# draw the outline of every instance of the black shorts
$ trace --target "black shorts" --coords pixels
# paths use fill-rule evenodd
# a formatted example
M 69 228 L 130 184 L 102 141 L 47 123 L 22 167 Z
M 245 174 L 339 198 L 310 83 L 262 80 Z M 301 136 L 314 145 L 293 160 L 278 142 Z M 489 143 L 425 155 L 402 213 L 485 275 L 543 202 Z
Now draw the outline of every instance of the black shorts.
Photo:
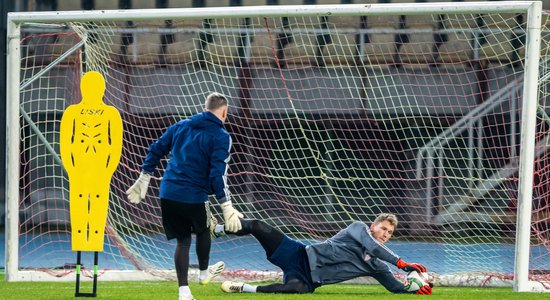
M 207 202 L 199 204 L 189 204 L 163 199 L 161 199 L 161 203 L 162 221 L 166 237 L 169 240 L 176 238 L 182 238 L 188 236 L 192 233 L 200 234 L 209 229 L 210 225 L 210 202 Z

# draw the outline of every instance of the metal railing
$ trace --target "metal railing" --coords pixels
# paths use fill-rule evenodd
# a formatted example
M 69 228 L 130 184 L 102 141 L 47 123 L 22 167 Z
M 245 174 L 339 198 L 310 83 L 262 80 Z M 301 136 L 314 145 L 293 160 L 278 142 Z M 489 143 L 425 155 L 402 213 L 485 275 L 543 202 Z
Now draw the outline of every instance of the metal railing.
M 416 154 L 416 177 L 419 181 L 423 180 L 426 182 L 425 191 L 425 202 L 426 220 L 429 224 L 433 222 L 432 208 L 434 198 L 438 198 L 443 196 L 445 187 L 444 182 L 446 176 L 437 176 L 438 183 L 436 192 L 434 192 L 433 185 L 433 179 L 436 174 L 442 174 L 446 167 L 444 163 L 446 158 L 445 154 L 446 146 L 460 137 L 467 136 L 468 145 L 467 154 L 469 178 L 480 178 L 483 171 L 483 127 L 484 117 L 492 112 L 503 103 L 510 102 L 510 107 L 509 112 L 511 124 L 516 124 L 517 114 L 517 104 L 518 94 L 522 89 L 522 83 L 523 77 L 516 79 L 494 94 L 486 101 L 471 111 L 450 127 L 446 129 L 419 149 Z M 515 151 L 518 142 L 516 139 L 516 127 L 512 125 L 510 134 L 508 135 L 510 152 L 510 160 L 517 158 Z M 475 181 L 470 181 L 470 189 L 475 183 Z M 477 144 L 475 140 L 477 136 Z

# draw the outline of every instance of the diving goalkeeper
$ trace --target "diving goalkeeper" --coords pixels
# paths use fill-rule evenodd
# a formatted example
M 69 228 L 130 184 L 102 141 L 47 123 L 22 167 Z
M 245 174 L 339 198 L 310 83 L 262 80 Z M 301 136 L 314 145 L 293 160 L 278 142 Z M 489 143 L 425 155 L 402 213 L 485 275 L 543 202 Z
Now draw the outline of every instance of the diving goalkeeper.
M 242 229 L 233 233 L 239 236 L 251 234 L 257 239 L 264 249 L 269 261 L 283 270 L 283 283 L 260 286 L 251 285 L 241 282 L 226 281 L 222 283 L 221 288 L 226 293 L 313 293 L 318 286 L 340 282 L 363 276 L 373 277 L 389 291 L 393 293 L 413 293 L 425 295 L 430 295 L 432 291 L 431 284 L 427 284 L 415 292 L 407 291 L 403 283 L 394 277 L 388 266 L 384 262 L 390 263 L 407 272 L 413 271 L 426 272 L 427 268 L 421 264 L 406 262 L 383 245 L 392 237 L 398 221 L 395 215 L 387 213 L 381 213 L 370 226 L 362 222 L 354 222 L 331 238 L 323 242 L 307 246 L 301 242 L 291 239 L 279 230 L 260 220 L 246 219 L 241 220 Z M 219 236 L 232 233 L 224 230 L 223 225 L 217 224 L 212 235 Z

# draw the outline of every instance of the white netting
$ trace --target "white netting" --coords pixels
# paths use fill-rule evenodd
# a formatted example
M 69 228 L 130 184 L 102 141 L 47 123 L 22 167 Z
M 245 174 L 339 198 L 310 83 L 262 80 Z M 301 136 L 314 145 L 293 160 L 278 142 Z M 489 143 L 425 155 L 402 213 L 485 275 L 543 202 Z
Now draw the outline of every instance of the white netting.
M 62 30 L 24 25 L 22 41 L 22 85 L 78 42 L 85 41 L 85 48 L 70 54 L 21 91 L 22 123 L 21 133 L 20 268 L 69 270 L 75 256 L 70 247 L 68 209 L 68 183 L 58 158 L 58 132 L 61 115 L 68 105 L 80 102 L 79 81 L 83 70 L 99 70 L 108 82 L 104 101 L 120 110 L 124 124 L 124 147 L 120 165 L 114 174 L 105 252 L 100 255 L 100 268 L 125 270 L 142 269 L 164 278 L 173 267 L 173 243 L 165 240 L 162 230 L 158 197 L 158 180 L 153 179 L 147 199 L 136 207 L 126 202 L 125 191 L 138 176 L 147 147 L 171 124 L 202 110 L 204 97 L 213 90 L 229 95 L 231 102 L 227 127 L 234 141 L 229 180 L 236 207 L 248 217 L 260 218 L 304 241 L 327 238 L 354 220 L 369 222 L 380 212 L 397 212 L 401 222 L 390 247 L 409 261 L 424 263 L 443 281 L 452 274 L 463 283 L 485 284 L 491 278 L 510 279 L 513 273 L 518 171 L 520 116 L 524 65 L 525 15 L 493 13 L 407 16 L 291 17 L 212 18 L 201 20 L 102 22 L 70 22 Z M 545 78 L 540 80 L 542 97 L 538 117 L 531 274 L 544 282 L 550 267 L 547 134 L 549 124 Z M 255 241 L 246 237 L 213 240 L 211 260 L 225 259 L 229 275 L 261 277 L 277 274 Z M 548 72 L 546 51 L 542 51 L 541 76 Z

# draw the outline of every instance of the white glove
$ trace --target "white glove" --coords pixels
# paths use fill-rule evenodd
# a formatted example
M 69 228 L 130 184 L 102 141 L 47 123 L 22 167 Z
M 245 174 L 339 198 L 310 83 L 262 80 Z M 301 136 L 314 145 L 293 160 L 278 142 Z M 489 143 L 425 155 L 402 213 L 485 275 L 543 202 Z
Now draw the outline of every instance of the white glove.
M 225 230 L 229 232 L 235 232 L 239 231 L 242 227 L 241 225 L 240 218 L 244 218 L 242 214 L 232 207 L 232 205 L 231 201 L 227 201 L 223 203 L 222 202 L 221 206 L 225 223 Z
M 126 191 L 127 197 L 130 202 L 134 204 L 138 204 L 145 198 L 150 181 L 151 175 L 142 172 L 136 182 Z

